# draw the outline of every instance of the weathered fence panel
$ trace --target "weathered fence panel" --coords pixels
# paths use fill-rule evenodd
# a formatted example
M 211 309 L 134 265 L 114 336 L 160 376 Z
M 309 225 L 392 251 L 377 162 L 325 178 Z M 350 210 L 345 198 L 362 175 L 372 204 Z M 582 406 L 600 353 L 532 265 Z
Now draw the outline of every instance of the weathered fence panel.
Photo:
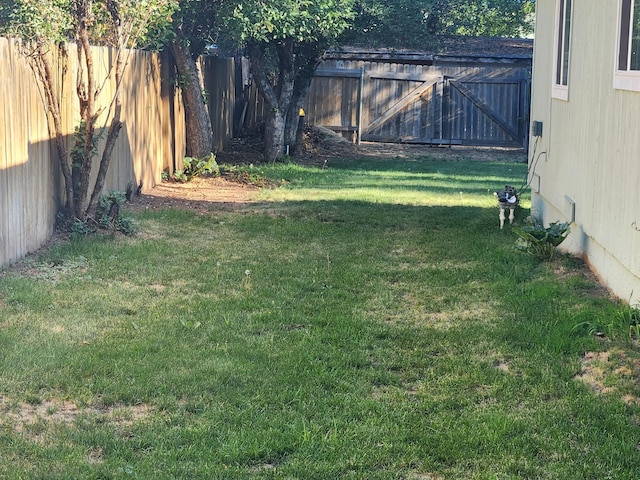
M 200 67 L 204 82 L 208 107 L 214 135 L 214 150 L 222 150 L 224 146 L 233 136 L 234 115 L 236 95 L 235 90 L 235 64 L 234 59 L 221 58 L 209 56 L 200 58 Z
M 48 128 L 42 94 L 34 75 L 17 41 L 0 37 L 0 189 L 0 265 L 5 265 L 42 246 L 50 237 L 54 228 L 56 214 L 62 201 L 63 185 L 53 140 Z M 130 50 L 127 54 L 128 64 L 122 84 L 123 109 L 122 114 L 123 125 L 111 161 L 105 184 L 105 190 L 125 190 L 129 182 L 142 183 L 145 190 L 161 182 L 163 169 L 171 172 L 180 167 L 185 151 L 184 107 L 175 80 L 175 67 L 169 55 Z M 233 59 L 205 58 L 200 62 L 214 131 L 214 149 L 221 150 L 234 134 L 234 125 L 242 126 L 234 112 L 238 111 L 237 102 L 242 106 L 244 127 L 259 121 L 263 104 L 250 83 L 244 86 L 240 95 L 236 94 L 237 72 Z M 60 99 L 64 139 L 68 150 L 72 147 L 74 129 L 80 122 L 78 101 L 75 92 L 77 57 L 75 45 L 69 44 L 51 52 Z M 115 53 L 112 49 L 95 47 L 93 51 L 97 78 L 108 78 L 102 87 L 97 103 L 104 111 L 98 121 L 98 128 L 106 128 L 110 119 L 109 110 L 116 87 L 114 77 L 107 75 Z M 104 141 L 104 135 L 98 148 L 101 153 Z M 96 165 L 93 180 L 97 173 Z
M 334 52 L 324 61 L 316 72 L 305 107 L 308 122 L 338 131 L 356 132 L 359 138 L 370 141 L 526 147 L 530 89 L 531 55 L 509 55 L 477 56 L 406 54 L 377 54 L 373 52 Z M 354 72 L 362 72 L 359 82 L 354 76 Z
M 58 194 L 56 179 L 57 165 L 51 161 L 52 155 L 45 115 L 38 90 L 31 87 L 34 82 L 33 73 L 18 51 L 18 44 L 0 38 L 0 63 L 3 73 L 0 77 L 0 264 L 5 264 L 42 245 L 50 237 L 55 219 L 56 201 Z

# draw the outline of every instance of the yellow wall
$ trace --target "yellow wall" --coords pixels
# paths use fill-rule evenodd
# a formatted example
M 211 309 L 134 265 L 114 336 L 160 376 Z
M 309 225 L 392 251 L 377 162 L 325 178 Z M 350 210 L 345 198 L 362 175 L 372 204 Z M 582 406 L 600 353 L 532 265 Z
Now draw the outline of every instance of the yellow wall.
M 640 93 L 613 89 L 613 76 L 616 53 L 617 18 L 618 1 L 584 0 L 573 1 L 568 100 L 551 99 L 554 54 L 556 0 L 537 0 L 531 120 L 543 121 L 543 135 L 538 139 L 532 138 L 529 161 L 533 195 L 532 208 L 534 215 L 546 222 L 570 220 L 570 201 L 575 203 L 575 219 L 569 239 L 562 245 L 563 249 L 576 254 L 583 254 L 594 270 L 616 295 L 636 303 L 640 301 L 640 136 L 638 129 L 640 118 Z M 535 193 L 538 183 L 539 175 L 539 193 Z

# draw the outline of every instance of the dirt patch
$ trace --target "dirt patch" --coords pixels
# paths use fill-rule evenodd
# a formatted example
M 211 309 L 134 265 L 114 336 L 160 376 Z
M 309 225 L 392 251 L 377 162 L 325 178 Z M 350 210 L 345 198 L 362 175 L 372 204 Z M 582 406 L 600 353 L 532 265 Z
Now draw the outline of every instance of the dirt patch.
M 606 371 L 610 368 L 609 363 L 610 352 L 587 352 L 581 360 L 582 364 L 581 372 L 576 378 L 589 386 L 597 393 L 604 394 L 611 393 L 615 389 L 605 384 L 607 376 Z
M 259 187 L 226 179 L 222 177 L 209 177 L 205 178 L 197 178 L 187 183 L 171 182 L 164 182 L 138 196 L 134 196 L 127 206 L 127 210 L 132 211 L 157 210 L 169 208 L 176 208 L 199 211 L 210 211 L 215 208 L 228 210 L 240 208 L 255 201 L 255 198 L 260 191 Z
M 618 394 L 627 405 L 640 405 L 640 399 L 637 395 L 637 384 L 640 379 L 640 359 L 631 357 L 621 350 L 615 349 L 610 351 L 594 352 L 587 352 L 581 359 L 581 372 L 576 379 L 586 384 L 597 394 Z
M 6 397 L 0 396 L 0 426 L 8 426 L 14 431 L 31 437 L 36 441 L 41 440 L 42 428 L 34 428 L 38 425 L 73 425 L 81 415 L 88 415 L 107 420 L 119 430 L 122 431 L 147 418 L 153 413 L 153 408 L 145 404 L 130 406 L 118 405 L 106 407 L 92 407 L 80 408 L 71 402 L 50 400 L 39 402 L 33 404 L 20 402 L 14 402 Z

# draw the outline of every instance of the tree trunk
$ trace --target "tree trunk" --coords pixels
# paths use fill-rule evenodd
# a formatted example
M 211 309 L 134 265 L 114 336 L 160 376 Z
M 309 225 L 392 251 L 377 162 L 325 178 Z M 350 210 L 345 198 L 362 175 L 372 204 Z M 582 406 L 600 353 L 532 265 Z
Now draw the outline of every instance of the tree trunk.
M 305 98 L 310 88 L 311 82 L 310 78 L 306 84 L 307 85 L 298 86 L 296 84 L 294 96 L 292 101 L 286 118 L 285 137 L 285 144 L 290 145 L 292 151 L 297 152 L 300 146 L 298 143 L 300 136 L 299 128 L 304 124 L 300 120 L 300 111 Z
M 265 121 L 264 148 L 264 153 L 267 161 L 273 162 L 284 154 L 285 118 L 285 113 L 278 110 L 270 110 Z
M 293 41 L 276 45 L 278 59 L 279 73 L 276 85 L 271 84 L 265 61 L 265 49 L 270 48 L 268 44 L 256 42 L 248 45 L 248 51 L 251 62 L 251 70 L 259 90 L 265 100 L 268 110 L 265 120 L 264 153 L 266 161 L 274 161 L 284 154 L 286 117 L 292 99 L 294 86 L 293 53 Z
M 104 149 L 102 154 L 96 179 L 86 211 L 87 216 L 95 212 L 103 189 L 111 159 L 122 125 L 121 117 L 122 113 L 122 82 L 126 64 L 124 57 L 124 51 L 128 43 L 128 33 L 123 31 L 121 18 L 117 3 L 112 1 L 107 1 L 107 7 L 112 19 L 115 30 L 118 46 L 113 70 L 116 84 L 116 88 L 113 100 L 113 113 L 108 130 Z
M 111 158 L 119 133 L 122 127 L 121 115 L 122 109 L 122 101 L 121 84 L 125 66 L 122 56 L 122 49 L 119 49 L 116 57 L 115 70 L 116 90 L 114 100 L 114 111 L 108 131 L 104 149 L 102 155 L 96 180 L 86 211 L 87 216 L 95 211 L 101 194 L 103 189 Z
M 83 136 L 83 150 L 81 166 L 74 161 L 72 167 L 72 175 L 74 179 L 75 208 L 74 215 L 83 222 L 87 216 L 88 210 L 86 206 L 89 196 L 91 173 L 96 140 L 95 135 L 95 125 L 98 117 L 95 100 L 97 95 L 95 83 L 95 77 L 92 52 L 89 39 L 89 22 L 91 18 L 91 2 L 79 0 L 75 2 L 78 23 L 76 29 L 77 52 L 78 58 L 78 67 L 76 89 L 80 107 L 80 114 L 83 124 L 80 126 L 84 129 Z M 79 185 L 75 182 L 79 176 Z
M 65 206 L 69 213 L 74 211 L 74 200 L 72 176 L 67 157 L 68 153 L 64 141 L 62 129 L 62 122 L 58 97 L 50 58 L 43 48 L 44 42 L 39 40 L 35 56 L 30 56 L 33 60 L 32 66 L 44 89 L 44 95 L 45 107 L 48 113 L 47 118 L 49 130 L 55 138 L 56 149 L 59 163 L 64 180 L 65 196 Z
M 285 143 L 291 146 L 294 152 L 300 152 L 299 140 L 302 133 L 298 131 L 301 125 L 299 112 L 310 88 L 314 73 L 324 54 L 326 47 L 322 44 L 303 44 L 298 45 L 296 52 L 295 81 L 291 104 L 288 112 L 285 139 Z
M 171 47 L 179 77 L 185 111 L 186 141 L 186 153 L 187 157 L 202 158 L 208 156 L 213 150 L 213 134 L 211 122 L 205 103 L 197 67 L 189 49 L 179 33 L 177 40 L 172 43 Z
M 293 101 L 290 106 L 286 117 L 285 136 L 284 141 L 285 145 L 290 145 L 290 150 L 294 150 L 296 143 L 297 136 L 299 123 L 299 113 L 300 107 L 297 102 Z

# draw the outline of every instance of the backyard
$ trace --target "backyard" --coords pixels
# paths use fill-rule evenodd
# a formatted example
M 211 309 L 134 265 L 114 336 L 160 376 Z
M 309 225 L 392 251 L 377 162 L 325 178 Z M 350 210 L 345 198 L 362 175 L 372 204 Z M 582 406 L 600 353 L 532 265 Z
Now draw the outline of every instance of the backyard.
M 527 164 L 511 161 L 508 153 L 480 158 L 462 154 L 387 155 L 326 158 L 316 164 L 279 163 L 225 168 L 237 180 L 199 179 L 189 186 L 166 183 L 126 207 L 138 226 L 136 235 L 77 236 L 60 240 L 0 273 L 0 477 L 10 479 L 396 479 L 419 480 L 478 479 L 636 479 L 640 470 L 640 355 L 637 336 L 628 328 L 599 328 L 623 317 L 636 318 L 634 310 L 611 298 L 579 259 L 559 254 L 547 261 L 514 249 L 516 237 L 508 224 L 500 230 L 495 192 L 508 184 L 524 189 Z M 520 223 L 530 212 L 527 190 L 516 215 Z

